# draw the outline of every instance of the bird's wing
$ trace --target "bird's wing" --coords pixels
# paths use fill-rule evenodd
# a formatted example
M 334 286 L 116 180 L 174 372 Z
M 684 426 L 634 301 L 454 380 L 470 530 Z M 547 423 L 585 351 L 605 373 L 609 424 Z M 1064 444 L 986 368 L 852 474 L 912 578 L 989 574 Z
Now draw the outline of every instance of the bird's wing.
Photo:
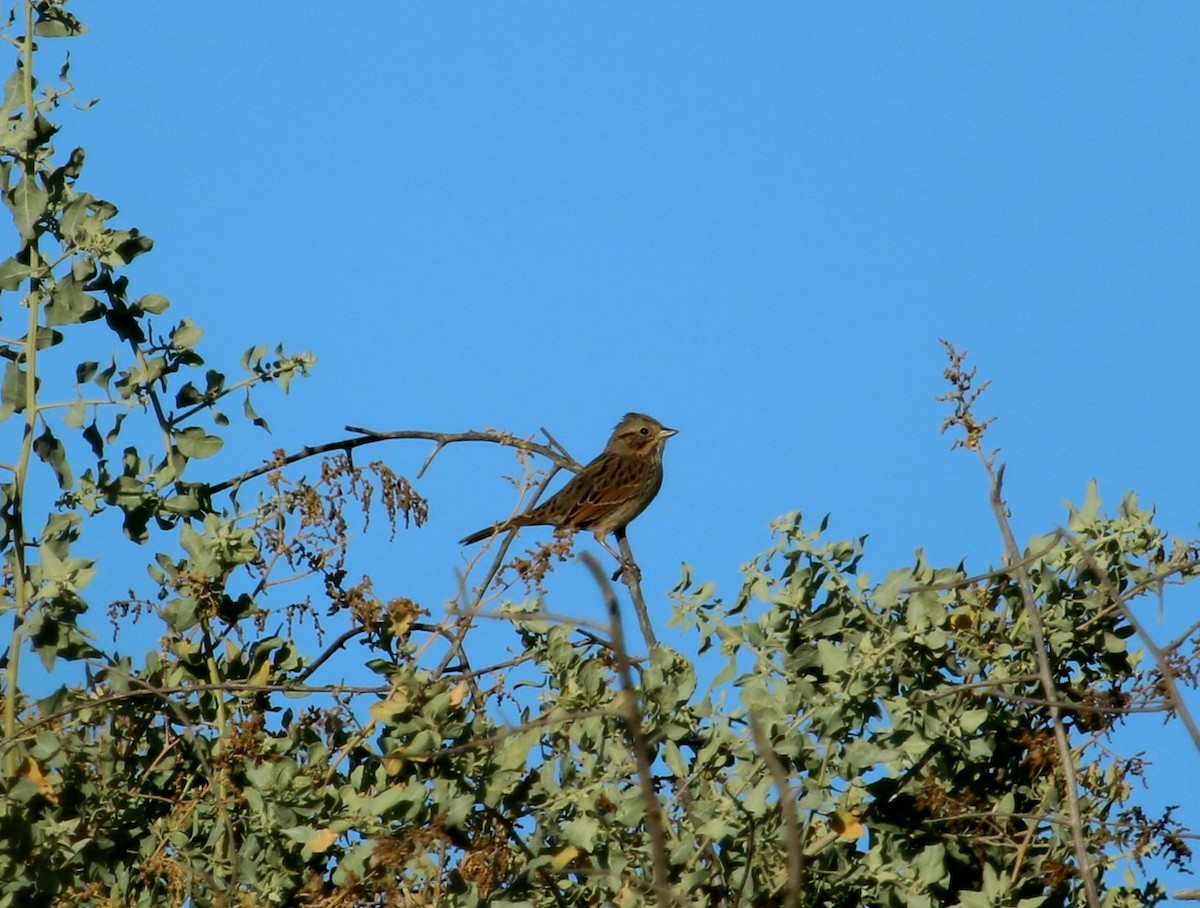
M 595 522 L 643 494 L 652 465 L 642 459 L 618 456 L 600 458 L 571 480 L 559 493 L 563 500 L 564 518 L 557 522 L 563 525 L 586 530 Z

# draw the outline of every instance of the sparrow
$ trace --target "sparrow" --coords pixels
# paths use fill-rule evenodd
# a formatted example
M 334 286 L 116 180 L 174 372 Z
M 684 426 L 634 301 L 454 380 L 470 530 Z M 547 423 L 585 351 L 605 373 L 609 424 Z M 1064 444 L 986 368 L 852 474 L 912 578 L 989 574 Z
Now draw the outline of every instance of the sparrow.
M 566 529 L 591 531 L 600 545 L 621 562 L 621 556 L 607 543 L 607 535 L 617 534 L 619 538 L 629 523 L 644 511 L 658 493 L 663 479 L 662 457 L 667 439 L 678 433 L 645 414 L 629 412 L 616 426 L 603 451 L 548 500 L 519 515 L 469 535 L 459 542 L 464 546 L 522 526 L 547 525 Z

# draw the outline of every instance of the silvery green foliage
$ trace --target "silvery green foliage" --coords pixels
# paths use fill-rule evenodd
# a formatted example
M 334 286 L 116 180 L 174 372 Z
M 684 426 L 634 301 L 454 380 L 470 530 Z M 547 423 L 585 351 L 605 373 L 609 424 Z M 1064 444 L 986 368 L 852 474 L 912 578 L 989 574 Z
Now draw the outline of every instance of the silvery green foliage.
M 547 619 L 533 602 L 504 603 L 514 657 L 504 665 L 470 669 L 471 634 L 459 659 L 446 658 L 453 624 L 347 570 L 351 511 L 369 504 L 420 525 L 426 505 L 412 486 L 384 466 L 331 457 L 311 480 L 276 465 L 211 467 L 227 436 L 229 406 L 264 428 L 249 393 L 308 373 L 313 358 L 255 344 L 230 376 L 204 362 L 201 328 L 154 292 L 135 294 L 121 269 L 153 248 L 149 238 L 120 224 L 117 207 L 83 189 L 84 151 L 57 154 L 50 115 L 72 92 L 64 66 L 55 88 L 30 78 L 62 39 L 84 30 L 59 1 L 19 7 L 7 30 L 20 62 L 4 86 L 0 189 L 12 219 L 11 254 L 0 262 L 1 418 L 7 428 L 0 506 L 7 571 L 0 600 L 11 633 L 1 681 L 6 712 L 0 756 L 0 905 L 347 905 L 548 906 L 657 904 L 648 816 L 625 711 L 635 696 L 667 838 L 668 884 L 679 906 L 1063 906 L 1083 904 L 1045 694 L 1038 681 L 1025 605 L 1008 567 L 975 575 L 923 559 L 876 580 L 864 573 L 864 539 L 833 541 L 794 514 L 775 523 L 773 545 L 744 569 L 744 587 L 728 600 L 686 575 L 674 593 L 676 636 L 638 665 L 636 692 L 621 690 L 608 641 Z M 1149 817 L 1136 804 L 1141 764 L 1108 749 L 1130 710 L 1162 706 L 1163 688 L 1114 595 L 1141 609 L 1145 597 L 1196 575 L 1195 550 L 1168 540 L 1131 496 L 1107 517 L 1093 489 L 1063 530 L 1030 541 L 1025 554 L 1073 747 L 1088 850 L 1107 906 L 1153 905 L 1163 894 L 1140 864 L 1150 854 L 1183 861 L 1187 848 L 1170 816 Z M 104 645 L 85 620 L 107 611 L 117 625 L 153 626 L 158 644 L 135 656 Z M 82 547 L 88 532 L 131 538 L 120 561 L 95 562 Z M 150 591 L 113 602 L 88 599 L 102 574 L 124 590 L 149 577 Z M 306 652 L 292 634 L 298 621 L 328 625 L 324 653 Z M 317 670 L 332 660 L 373 684 L 319 684 Z M 1196 656 L 1188 639 L 1170 649 L 1180 679 L 1195 678 Z M 27 8 L 43 49 L 21 37 Z

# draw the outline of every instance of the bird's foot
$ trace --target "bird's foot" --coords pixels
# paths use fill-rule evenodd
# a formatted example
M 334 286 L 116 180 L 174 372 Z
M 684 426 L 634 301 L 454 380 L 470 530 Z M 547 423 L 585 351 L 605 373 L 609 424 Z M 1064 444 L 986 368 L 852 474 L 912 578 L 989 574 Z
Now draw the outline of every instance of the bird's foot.
M 641 579 L 641 571 L 637 564 L 631 559 L 619 558 L 621 564 L 613 574 L 611 579 L 615 582 L 624 579 L 627 583 L 631 582 L 638 583 Z
M 601 534 L 597 533 L 596 538 L 600 545 L 619 562 L 619 566 L 610 579 L 615 582 L 624 578 L 626 583 L 633 582 L 640 582 L 641 576 L 641 571 L 631 556 L 627 558 L 623 553 L 613 548 Z M 618 533 L 618 539 L 623 539 L 623 533 Z

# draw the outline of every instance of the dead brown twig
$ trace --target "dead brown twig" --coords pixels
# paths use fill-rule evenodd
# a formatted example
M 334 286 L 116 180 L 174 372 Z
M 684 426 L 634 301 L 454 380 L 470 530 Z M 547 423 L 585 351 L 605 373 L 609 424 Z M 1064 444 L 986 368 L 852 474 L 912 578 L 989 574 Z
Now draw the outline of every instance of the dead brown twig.
M 359 437 L 344 439 L 319 445 L 307 446 L 296 452 L 275 458 L 262 465 L 207 487 L 211 495 L 238 487 L 248 481 L 277 469 L 315 456 L 340 451 L 348 454 L 355 449 L 364 445 L 390 440 L 425 440 L 434 442 L 435 446 L 416 475 L 420 478 L 438 453 L 448 444 L 464 442 L 483 442 L 502 445 L 544 456 L 558 466 L 577 472 L 581 465 L 566 454 L 551 437 L 551 444 L 542 444 L 506 433 L 491 430 L 444 433 L 422 430 L 407 430 L 383 432 L 346 425 L 346 431 L 359 433 Z
M 1076 771 L 1051 666 L 1046 633 L 1034 594 L 1033 584 L 1013 532 L 1003 494 L 1004 465 L 996 466 L 996 453 L 983 454 L 982 443 L 985 430 L 995 419 L 978 420 L 972 408 L 989 382 L 975 387 L 976 368 L 967 370 L 962 367 L 968 351 L 959 352 L 948 341 L 942 340 L 951 361 L 944 374 L 953 389 L 938 400 L 954 403 L 954 413 L 943 422 L 942 431 L 956 426 L 964 430 L 964 438 L 955 440 L 954 446 L 968 448 L 979 456 L 989 479 L 989 499 L 1002 537 L 1006 562 L 1015 578 L 1029 622 L 1040 682 L 1053 728 L 1055 745 L 1063 778 L 1063 785 L 1075 854 L 1080 876 L 1090 908 L 1100 908 L 1099 892 L 1084 834 Z

